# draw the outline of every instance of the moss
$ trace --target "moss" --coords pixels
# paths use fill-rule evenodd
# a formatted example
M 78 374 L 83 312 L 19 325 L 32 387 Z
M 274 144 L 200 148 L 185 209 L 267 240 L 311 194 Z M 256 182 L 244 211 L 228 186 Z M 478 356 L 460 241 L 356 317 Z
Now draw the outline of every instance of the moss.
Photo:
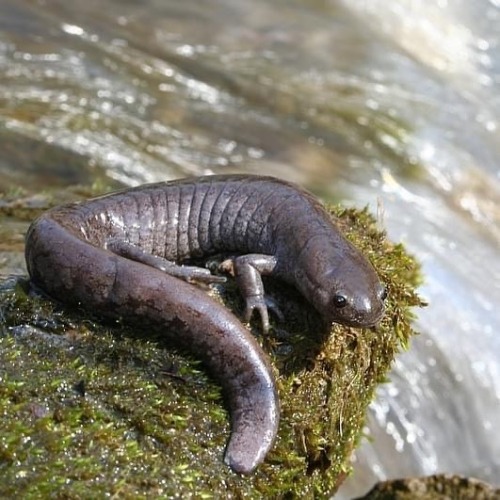
M 371 258 L 389 289 L 388 312 L 379 328 L 362 330 L 333 325 L 331 332 L 324 332 L 311 308 L 298 294 L 270 280 L 266 283 L 286 314 L 286 323 L 274 323 L 274 331 L 265 336 L 258 335 L 258 324 L 251 326 L 273 360 L 281 402 L 282 414 L 278 439 L 264 464 L 250 477 L 240 477 L 229 470 L 221 460 L 230 429 L 219 387 L 206 376 L 202 366 L 186 354 L 167 348 L 161 332 L 133 331 L 122 325 L 105 323 L 81 310 L 69 310 L 31 293 L 27 281 L 17 278 L 2 281 L 0 291 L 0 435 L 0 497 L 96 498 L 105 494 L 129 498 L 171 497 L 194 498 L 227 497 L 230 491 L 234 498 L 325 498 L 333 493 L 350 469 L 349 457 L 361 438 L 366 410 L 377 385 L 385 380 L 393 358 L 401 348 L 407 348 L 411 335 L 412 307 L 423 305 L 414 290 L 420 281 L 418 266 L 402 246 L 389 243 L 367 211 L 331 208 L 347 235 Z M 219 288 L 215 295 L 238 313 L 242 306 L 232 284 L 226 288 Z
M 445 500 L 450 499 L 473 500 L 494 500 L 500 498 L 500 490 L 488 484 L 473 478 L 469 478 L 446 474 L 440 474 L 418 478 L 412 478 L 391 480 L 378 483 L 374 488 L 359 500 L 412 500 L 416 498 L 424 500 Z

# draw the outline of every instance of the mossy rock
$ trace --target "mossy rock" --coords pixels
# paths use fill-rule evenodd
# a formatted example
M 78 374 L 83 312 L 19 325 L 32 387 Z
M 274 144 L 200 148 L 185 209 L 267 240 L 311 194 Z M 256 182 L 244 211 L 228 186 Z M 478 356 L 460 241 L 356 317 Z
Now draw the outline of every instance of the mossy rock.
M 277 442 L 265 461 L 254 474 L 244 477 L 232 472 L 221 460 L 230 430 L 229 421 L 219 387 L 205 373 L 200 363 L 166 344 L 162 332 L 131 330 L 126 325 L 105 323 L 82 310 L 69 310 L 31 292 L 26 276 L 0 280 L 0 498 L 101 498 L 108 495 L 123 498 L 325 498 L 334 493 L 350 469 L 350 456 L 361 438 L 366 411 L 378 384 L 384 381 L 397 351 L 408 346 L 411 335 L 412 307 L 423 305 L 414 291 L 420 280 L 418 266 L 401 245 L 389 243 L 367 210 L 358 211 L 332 207 L 332 212 L 347 235 L 371 259 L 388 288 L 387 313 L 377 329 L 357 329 L 334 325 L 330 332 L 323 331 L 314 311 L 297 293 L 271 281 L 265 283 L 286 313 L 286 323 L 275 322 L 269 335 L 261 336 L 257 323 L 251 327 L 274 363 L 282 413 Z M 233 284 L 210 292 L 239 315 L 242 304 Z
M 381 482 L 374 486 L 372 490 L 364 496 L 357 500 L 448 500 L 452 499 L 469 500 L 498 500 L 500 497 L 500 489 L 494 487 L 477 479 L 448 474 L 440 474 L 429 476 L 390 480 Z

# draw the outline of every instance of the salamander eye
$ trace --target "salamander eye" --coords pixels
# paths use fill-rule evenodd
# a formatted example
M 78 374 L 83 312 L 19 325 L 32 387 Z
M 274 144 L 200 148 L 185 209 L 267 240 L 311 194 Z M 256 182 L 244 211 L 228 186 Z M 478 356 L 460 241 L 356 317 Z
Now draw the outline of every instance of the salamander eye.
M 382 286 L 379 292 L 379 297 L 381 301 L 385 301 L 385 298 L 386 300 L 388 294 L 387 289 L 387 287 L 383 286 Z
M 333 305 L 337 308 L 339 309 L 344 307 L 346 306 L 348 302 L 346 297 L 345 296 L 340 294 L 336 294 L 333 298 Z

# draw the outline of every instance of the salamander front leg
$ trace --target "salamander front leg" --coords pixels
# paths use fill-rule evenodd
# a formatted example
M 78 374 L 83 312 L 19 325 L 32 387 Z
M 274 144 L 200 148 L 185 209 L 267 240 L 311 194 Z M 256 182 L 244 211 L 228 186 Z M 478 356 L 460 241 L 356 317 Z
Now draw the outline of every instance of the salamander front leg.
M 226 281 L 225 276 L 218 276 L 211 274 L 209 270 L 201 267 L 180 265 L 161 257 L 145 252 L 142 248 L 122 240 L 116 239 L 112 239 L 107 242 L 106 248 L 110 251 L 124 257 L 144 264 L 153 267 L 170 275 L 189 282 L 218 283 L 222 283 Z
M 274 301 L 265 295 L 264 288 L 261 275 L 268 275 L 272 273 L 276 265 L 276 258 L 270 255 L 258 254 L 248 254 L 225 260 L 220 266 L 221 270 L 228 272 L 235 276 L 238 286 L 245 300 L 245 320 L 249 322 L 255 309 L 259 312 L 261 319 L 263 332 L 267 333 L 269 329 L 269 318 L 268 309 L 274 312 L 280 320 L 283 320 L 283 315 Z

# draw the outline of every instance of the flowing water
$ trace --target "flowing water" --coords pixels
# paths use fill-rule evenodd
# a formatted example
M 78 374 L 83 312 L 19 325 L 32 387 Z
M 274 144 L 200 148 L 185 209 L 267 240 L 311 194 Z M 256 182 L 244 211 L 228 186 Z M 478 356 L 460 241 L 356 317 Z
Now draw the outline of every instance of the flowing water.
M 0 192 L 22 187 L 30 194 L 49 187 L 104 181 L 111 185 L 131 185 L 186 175 L 242 171 L 273 174 L 305 184 L 325 198 L 359 206 L 370 205 L 394 241 L 402 241 L 422 260 L 426 281 L 421 291 L 431 305 L 418 313 L 419 336 L 395 364 L 390 382 L 381 387 L 368 415 L 367 439 L 356 453 L 354 473 L 337 496 L 341 499 L 364 493 L 378 479 L 445 472 L 473 475 L 500 486 L 500 250 L 500 2 L 496 0 L 380 1 L 301 0 L 124 1 L 0 0 Z M 3 273 L 23 271 L 18 257 L 3 256 Z

